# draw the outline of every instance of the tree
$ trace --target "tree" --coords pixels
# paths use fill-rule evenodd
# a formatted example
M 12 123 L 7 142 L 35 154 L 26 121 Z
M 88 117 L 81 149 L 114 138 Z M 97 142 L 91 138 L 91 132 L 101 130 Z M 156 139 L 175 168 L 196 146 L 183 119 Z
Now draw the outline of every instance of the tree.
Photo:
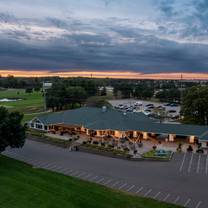
M 186 123 L 203 125 L 207 125 L 208 123 L 208 87 L 206 86 L 202 87 L 202 86 L 195 87 L 197 86 L 195 86 L 186 91 L 184 94 L 182 102 L 182 110 L 181 112 L 184 118 L 183 121 Z
M 2 152 L 7 148 L 5 147 L 18 148 L 23 147 L 25 140 L 26 135 L 25 134 L 25 129 L 21 124 L 21 120 L 22 122 L 23 115 L 18 112 L 13 112 L 9 113 L 4 107 L 0 107 L 0 152 Z
M 26 88 L 25 93 L 32 93 L 33 91 L 33 89 L 31 88 Z
M 73 109 L 74 107 L 74 105 L 78 103 L 80 105 L 81 105 L 86 101 L 87 95 L 86 91 L 81 87 L 69 87 L 66 89 L 66 93 L 65 104 L 71 104 Z
M 41 88 L 39 87 L 35 87 L 34 90 L 35 92 L 39 92 Z
M 111 104 L 104 98 L 106 97 L 98 96 L 92 96 L 94 97 L 89 97 L 86 102 L 86 106 L 90 107 L 94 107 L 103 108 L 101 107 L 106 106 L 108 108 L 112 108 Z
M 121 92 L 122 98 L 131 98 L 131 97 L 133 93 L 133 88 L 131 84 L 130 83 L 122 82 L 114 86 L 114 94 L 115 96 L 118 95 L 118 92 Z
M 162 102 L 171 102 L 180 101 L 181 94 L 180 90 L 176 88 L 171 88 L 173 89 L 168 89 L 162 90 L 158 92 L 157 92 L 155 97 L 159 99 Z
M 102 87 L 100 94 L 102 96 L 106 96 L 107 94 L 107 92 L 106 87 Z
M 54 84 L 52 88 L 47 90 L 46 97 L 46 103 L 48 108 L 52 108 L 54 112 L 54 110 L 61 110 L 65 108 L 74 108 L 75 104 L 77 104 L 82 105 L 85 100 L 86 100 L 87 96 L 87 94 L 84 88 L 82 87 L 76 86 L 72 86 L 66 87 L 65 84 L 61 83 L 63 84 L 58 83 L 60 84 Z
M 133 96 L 140 99 L 151 99 L 149 98 L 153 97 L 154 93 L 154 89 L 153 88 L 148 86 L 144 83 L 137 85 L 134 90 Z

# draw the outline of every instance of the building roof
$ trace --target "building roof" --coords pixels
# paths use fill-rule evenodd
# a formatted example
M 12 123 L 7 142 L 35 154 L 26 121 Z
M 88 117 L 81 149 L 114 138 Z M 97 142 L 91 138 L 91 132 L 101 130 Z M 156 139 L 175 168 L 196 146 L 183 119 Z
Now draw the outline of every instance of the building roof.
M 128 113 L 125 115 L 117 110 L 108 109 L 104 113 L 101 108 L 85 107 L 78 109 L 70 110 L 39 116 L 38 118 L 42 123 L 46 125 L 55 124 L 67 124 L 84 126 L 86 128 L 97 130 L 110 130 L 108 129 L 115 130 L 126 131 L 130 130 L 146 132 L 154 133 L 159 134 L 174 134 L 184 136 L 196 136 L 203 140 L 208 140 L 208 127 L 206 126 L 191 125 L 177 124 L 169 124 L 157 123 L 155 120 L 151 119 L 142 113 Z

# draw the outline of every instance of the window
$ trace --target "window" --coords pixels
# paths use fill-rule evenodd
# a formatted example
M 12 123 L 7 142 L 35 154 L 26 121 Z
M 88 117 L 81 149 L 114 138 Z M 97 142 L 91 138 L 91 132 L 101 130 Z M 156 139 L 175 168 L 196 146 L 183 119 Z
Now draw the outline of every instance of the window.
M 40 124 L 36 124 L 36 128 L 39 129 L 43 129 L 43 126 Z

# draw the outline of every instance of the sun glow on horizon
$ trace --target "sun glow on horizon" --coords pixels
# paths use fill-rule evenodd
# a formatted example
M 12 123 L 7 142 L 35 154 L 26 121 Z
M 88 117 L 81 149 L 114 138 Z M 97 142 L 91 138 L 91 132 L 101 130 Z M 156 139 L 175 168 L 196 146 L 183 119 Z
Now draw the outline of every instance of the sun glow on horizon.
M 57 76 L 65 78 L 70 77 L 86 77 L 101 78 L 105 78 L 126 79 L 152 79 L 161 80 L 165 79 L 169 80 L 174 79 L 181 79 L 181 74 L 183 78 L 183 79 L 196 80 L 208 80 L 208 73 L 182 73 L 184 72 L 176 73 L 158 73 L 146 74 L 137 72 L 129 71 L 76 71 L 78 70 L 74 71 L 65 72 L 67 71 L 59 72 L 54 72 L 47 70 L 42 71 L 40 70 L 27 71 L 25 70 L 0 70 L 0 74 L 2 77 L 6 77 L 10 75 L 14 76 L 15 77 L 53 77 Z

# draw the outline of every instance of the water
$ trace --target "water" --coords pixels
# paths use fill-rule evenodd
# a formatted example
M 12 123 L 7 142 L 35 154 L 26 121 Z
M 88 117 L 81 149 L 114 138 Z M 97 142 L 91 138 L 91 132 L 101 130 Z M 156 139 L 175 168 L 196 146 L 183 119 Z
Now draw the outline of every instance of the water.
M 23 99 L 15 99 L 3 98 L 4 99 L 0 99 L 0 102 L 13 102 L 18 101 Z

